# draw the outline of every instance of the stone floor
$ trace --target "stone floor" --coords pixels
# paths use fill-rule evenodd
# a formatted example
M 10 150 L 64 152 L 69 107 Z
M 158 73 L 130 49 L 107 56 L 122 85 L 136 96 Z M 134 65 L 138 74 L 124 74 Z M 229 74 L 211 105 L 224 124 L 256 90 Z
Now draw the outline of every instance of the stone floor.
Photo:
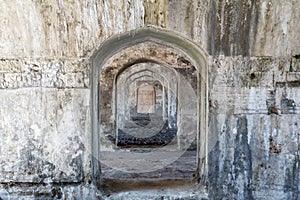
M 114 152 L 101 152 L 101 156 L 102 188 L 104 184 L 110 191 L 114 191 L 117 187 L 119 191 L 127 191 L 133 189 L 135 190 L 140 189 L 151 189 L 164 187 L 167 188 L 171 188 L 181 186 L 181 187 L 191 185 L 195 182 L 197 167 L 196 151 L 172 151 L 165 149 L 143 148 L 132 148 L 128 149 L 124 149 Z

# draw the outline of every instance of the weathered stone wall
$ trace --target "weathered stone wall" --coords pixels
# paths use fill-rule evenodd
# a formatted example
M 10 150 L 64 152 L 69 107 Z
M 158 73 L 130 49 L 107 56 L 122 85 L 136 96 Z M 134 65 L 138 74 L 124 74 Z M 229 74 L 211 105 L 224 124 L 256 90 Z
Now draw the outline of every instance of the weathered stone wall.
M 213 60 L 211 81 L 210 120 L 209 124 L 212 144 L 209 159 L 210 166 L 209 173 L 209 182 L 216 187 L 211 187 L 211 196 L 244 199 L 262 199 L 266 198 L 283 199 L 299 199 L 299 141 L 300 137 L 299 116 L 299 72 L 290 72 L 290 60 L 266 57 L 247 58 L 239 57 L 220 57 Z
M 85 0 L 38 0 L 34 1 L 12 0 L 8 1 L 0 0 L 0 173 L 0 197 L 55 198 L 101 198 L 102 194 L 98 193 L 94 187 L 89 185 L 91 178 L 91 163 L 90 74 L 90 56 L 108 37 L 149 25 L 172 30 L 195 42 L 209 54 L 208 78 L 209 106 L 209 136 L 208 177 L 200 183 L 206 185 L 210 199 L 299 199 L 300 187 L 299 157 L 300 121 L 299 113 L 300 99 L 300 23 L 300 1 L 294 0 L 281 1 L 275 0 L 232 1 L 218 0 L 136 0 Z

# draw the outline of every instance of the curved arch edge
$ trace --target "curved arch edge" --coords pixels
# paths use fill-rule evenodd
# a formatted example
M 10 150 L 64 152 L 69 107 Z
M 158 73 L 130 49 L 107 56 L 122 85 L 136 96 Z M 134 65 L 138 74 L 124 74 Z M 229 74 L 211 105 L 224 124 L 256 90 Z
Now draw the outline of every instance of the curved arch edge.
M 100 145 L 98 131 L 99 133 L 99 113 L 98 100 L 99 102 L 98 92 L 99 82 L 98 77 L 102 66 L 110 57 L 129 46 L 133 46 L 147 41 L 158 42 L 162 43 L 173 48 L 182 50 L 185 53 L 193 60 L 197 63 L 198 71 L 200 79 L 199 80 L 200 96 L 198 108 L 199 114 L 199 119 L 202 115 L 204 117 L 200 122 L 198 130 L 203 131 L 196 135 L 199 143 L 198 152 L 198 157 L 199 161 L 198 166 L 201 172 L 200 176 L 207 174 L 207 161 L 206 156 L 208 132 L 207 134 L 208 118 L 207 114 L 208 112 L 208 77 L 208 60 L 207 62 L 208 55 L 205 51 L 192 41 L 184 37 L 179 34 L 169 30 L 153 27 L 145 27 L 139 29 L 123 33 L 112 37 L 103 42 L 90 59 L 92 64 L 91 75 L 91 109 L 92 137 L 91 141 L 92 149 L 92 161 L 93 181 L 97 186 L 99 183 L 99 175 L 101 172 L 99 158 Z M 201 140 L 206 141 L 200 145 Z M 200 161 L 203 157 L 205 161 Z

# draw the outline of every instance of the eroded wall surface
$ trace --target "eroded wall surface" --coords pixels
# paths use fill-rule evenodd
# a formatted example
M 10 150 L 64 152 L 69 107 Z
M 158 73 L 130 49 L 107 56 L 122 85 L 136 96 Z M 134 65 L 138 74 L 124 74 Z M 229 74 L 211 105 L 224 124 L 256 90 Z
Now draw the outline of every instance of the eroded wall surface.
M 300 0 L 279 1 L 275 0 L 232 1 L 218 0 L 137 0 L 109 0 L 105 1 L 89 0 L 84 1 L 70 0 L 41 0 L 35 1 L 12 0 L 8 1 L 0 0 L 0 183 L 0 197 L 55 198 L 101 198 L 103 194 L 99 193 L 90 183 L 91 179 L 91 151 L 90 58 L 103 41 L 111 36 L 116 35 L 148 25 L 172 30 L 195 42 L 208 53 L 208 72 L 209 113 L 208 176 L 200 182 L 207 186 L 207 191 L 211 199 L 300 199 L 300 160 L 299 156 L 300 122 L 300 33 Z

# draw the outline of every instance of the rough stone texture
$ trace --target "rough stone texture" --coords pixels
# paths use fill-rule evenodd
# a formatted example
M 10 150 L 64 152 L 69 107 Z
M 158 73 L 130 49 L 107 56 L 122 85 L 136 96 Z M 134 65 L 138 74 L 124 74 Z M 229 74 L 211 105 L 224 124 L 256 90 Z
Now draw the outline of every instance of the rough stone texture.
M 112 35 L 137 28 L 144 25 L 144 9 L 142 1 L 136 1 L 114 0 L 104 1 L 88 0 L 83 2 L 75 0 L 67 1 L 46 0 L 32 1 L 26 1 L 15 0 L 7 2 L 1 1 L 0 7 L 1 13 L 1 37 L 0 41 L 1 57 L 7 58 L 30 57 L 42 57 L 46 58 L 57 57 L 69 57 L 73 58 L 80 57 L 88 57 L 102 41 Z
M 7 88 L 12 89 L 27 87 L 59 88 L 87 88 L 89 84 L 89 62 L 85 59 L 44 59 L 40 58 L 38 59 L 26 58 L 6 59 L 4 58 L 0 60 L 1 69 L 0 67 L 0 88 L 3 89 Z
M 209 119 L 208 172 L 206 177 L 201 177 L 199 184 L 205 187 L 210 199 L 300 199 L 300 149 L 299 145 L 300 135 L 300 33 L 300 0 L 256 0 L 250 1 L 228 0 L 135 0 L 88 0 L 84 1 L 70 0 L 40 0 L 36 1 L 12 0 L 8 1 L 0 0 L 0 175 L 0 197 L 4 199 L 70 199 L 74 198 L 97 199 L 204 199 L 208 197 L 190 193 L 188 197 L 189 188 L 183 187 L 173 191 L 159 189 L 151 191 L 126 191 L 106 196 L 90 183 L 91 177 L 91 164 L 90 75 L 89 57 L 107 38 L 148 25 L 165 28 L 176 32 L 190 39 L 208 52 L 208 67 Z
M 211 83 L 210 132 L 216 145 L 212 145 L 209 162 L 211 166 L 215 163 L 219 163 L 210 169 L 209 180 L 214 187 L 209 188 L 211 197 L 221 198 L 256 199 L 272 198 L 279 199 L 299 199 L 299 131 L 299 98 L 300 90 L 296 83 L 300 80 L 297 72 L 290 72 L 291 64 L 290 59 L 282 58 L 258 57 L 247 58 L 237 57 L 220 57 L 213 60 L 213 64 L 211 69 L 215 70 L 215 77 L 211 76 Z
M 82 181 L 84 177 L 84 173 L 88 172 L 87 150 L 85 144 L 89 138 L 88 131 L 90 127 L 89 122 L 89 111 L 88 107 L 89 101 L 89 91 L 86 89 L 66 89 L 62 90 L 58 89 L 38 88 L 21 88 L 23 89 L 6 90 L 2 90 L 0 99 L 1 105 L 1 112 L 0 110 L 1 121 L 0 130 L 1 142 L 0 148 L 1 172 L 0 182 L 53 182 L 61 181 L 70 182 L 78 182 Z

